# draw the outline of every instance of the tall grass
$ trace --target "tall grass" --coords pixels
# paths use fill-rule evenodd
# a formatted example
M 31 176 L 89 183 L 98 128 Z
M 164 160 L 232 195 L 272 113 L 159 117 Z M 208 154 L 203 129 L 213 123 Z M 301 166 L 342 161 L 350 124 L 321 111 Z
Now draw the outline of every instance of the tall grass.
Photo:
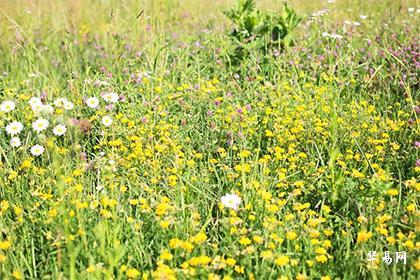
M 314 279 L 415 279 L 420 266 L 418 237 L 419 143 L 418 30 L 419 17 L 415 1 L 287 1 L 304 19 L 295 32 L 296 45 L 263 53 L 253 49 L 239 65 L 232 65 L 229 55 L 238 46 L 227 37 L 232 28 L 222 12 L 232 6 L 232 1 L 0 1 L 0 103 L 13 100 L 17 109 L 0 111 L 0 279 Z M 25 126 L 18 135 L 21 147 L 11 147 L 8 126 L 14 120 Z M 43 105 L 52 104 L 54 113 L 40 113 L 28 104 L 32 97 L 40 97 Z M 239 208 L 234 210 L 220 201 L 225 194 L 235 194 L 240 200 Z M 257 1 L 257 8 L 277 10 L 283 6 L 282 1 Z M 31 125 L 40 117 L 49 121 L 48 129 L 38 134 Z M 52 130 L 59 123 L 68 128 L 63 136 L 55 135 Z M 88 97 L 98 97 L 100 106 L 91 109 L 86 103 Z M 407 263 L 396 263 L 395 252 L 406 252 Z M 30 149 L 38 143 L 46 150 L 36 157 Z M 75 106 L 68 111 L 57 98 L 65 98 Z M 389 266 L 381 260 L 387 250 L 394 259 Z M 105 93 L 118 93 L 118 100 L 108 102 Z M 377 261 L 367 261 L 370 251 L 377 251 Z M 109 127 L 104 125 L 103 116 L 109 116 L 113 121 Z

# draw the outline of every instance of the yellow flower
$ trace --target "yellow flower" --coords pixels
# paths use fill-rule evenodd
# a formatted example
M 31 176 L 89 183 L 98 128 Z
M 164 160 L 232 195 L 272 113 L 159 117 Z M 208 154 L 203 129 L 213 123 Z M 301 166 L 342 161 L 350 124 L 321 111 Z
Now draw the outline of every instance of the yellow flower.
M 207 256 L 198 256 L 200 257 L 195 257 L 191 258 L 188 262 L 191 266 L 204 266 L 210 263 L 211 262 L 211 258 Z
M 246 246 L 250 244 L 251 244 L 252 241 L 250 239 L 246 237 L 242 237 L 239 242 L 241 245 L 245 245 Z
M 168 182 L 169 186 L 173 187 L 177 185 L 178 177 L 175 175 L 172 175 L 168 176 Z
M 8 240 L 4 240 L 6 241 L 0 241 L 0 250 L 8 250 L 11 246 L 11 242 Z
M 328 214 L 329 213 L 331 212 L 331 208 L 329 206 L 325 205 L 324 204 L 321 208 L 324 212 Z
M 0 201 L 0 213 L 1 215 L 3 211 L 3 214 L 9 207 L 10 206 L 8 201 L 4 200 L 2 201 Z
M 192 237 L 191 241 L 194 243 L 200 244 L 205 242 L 207 239 L 207 235 L 203 232 L 201 232 L 199 233 L 193 237 Z
M 159 225 L 163 228 L 165 229 L 169 227 L 170 223 L 168 220 L 163 220 L 159 222 Z
M 76 184 L 74 187 L 75 191 L 78 193 L 82 193 L 83 191 L 83 185 L 81 184 Z
M 213 273 L 210 273 L 208 276 L 207 280 L 219 280 L 221 279 L 220 276 Z
M 225 261 L 226 264 L 230 266 L 234 266 L 236 264 L 236 260 L 232 258 L 227 258 Z
M 327 236 L 327 237 L 332 235 L 334 232 L 332 229 L 326 229 L 322 232 L 324 232 L 325 236 Z
M 396 243 L 396 239 L 393 237 L 387 237 L 386 239 L 390 245 L 394 245 Z
M 270 259 L 274 256 L 273 255 L 272 251 L 268 250 L 263 251 L 261 253 L 261 257 L 264 259 Z
M 359 171 L 355 169 L 353 169 L 352 172 L 353 177 L 358 178 L 364 178 L 365 176 L 364 174 Z
M 326 249 L 322 247 L 319 247 L 314 251 L 318 254 L 327 254 L 327 253 Z
M 13 181 L 16 177 L 17 179 L 18 174 L 17 172 L 12 170 L 12 171 L 9 172 L 8 180 Z
M 247 150 L 244 150 L 238 154 L 240 157 L 245 158 L 249 157 L 251 154 L 251 152 Z
M 170 240 L 169 245 L 170 247 L 175 249 L 176 248 L 181 248 L 189 252 L 191 252 L 193 250 L 194 246 L 193 244 L 187 241 L 185 241 L 185 242 L 176 238 Z
M 288 264 L 290 260 L 288 256 L 282 255 L 278 257 L 275 260 L 275 264 L 279 266 L 284 266 Z
M 163 215 L 169 210 L 170 206 L 170 205 L 164 202 L 160 203 L 159 203 L 156 208 L 156 213 L 158 216 L 162 216 Z
M 160 258 L 162 260 L 170 260 L 174 257 L 173 256 L 168 250 L 165 250 L 161 253 Z
M 48 216 L 52 218 L 57 216 L 58 214 L 57 210 L 53 208 L 48 211 Z
M 286 233 L 286 238 L 289 240 L 293 240 L 297 238 L 297 234 L 293 231 L 290 231 Z
M 323 246 L 326 248 L 331 248 L 332 246 L 332 244 L 330 240 L 324 240 L 323 242 Z
M 358 231 L 357 237 L 357 241 L 358 243 L 362 243 L 367 241 L 372 237 L 372 233 L 370 232 L 368 232 L 364 230 L 359 232 Z
M 324 255 L 317 255 L 315 258 L 317 262 L 322 263 L 324 263 L 328 261 L 328 258 Z
M 296 276 L 296 280 L 306 280 L 307 278 L 307 276 L 303 274 L 299 274 L 297 275 Z
M 263 242 L 264 240 L 261 236 L 255 235 L 257 236 L 253 236 L 253 240 L 257 243 L 259 244 Z
M 0 264 L 6 261 L 7 259 L 8 258 L 4 255 L 0 254 Z
M 287 221 L 293 220 L 295 216 L 292 214 L 288 214 L 286 215 L 285 215 L 284 219 Z
M 243 274 L 245 270 L 245 268 L 241 266 L 236 265 L 234 268 L 234 270 L 238 273 Z
M 369 220 L 365 217 L 361 215 L 357 218 L 357 221 L 360 223 L 367 223 L 368 221 Z
M 414 243 L 410 240 L 408 240 L 404 242 L 404 246 L 409 250 L 410 250 L 410 251 L 414 249 L 415 247 Z
M 172 248 L 177 248 L 181 246 L 182 242 L 183 241 L 176 238 L 174 238 L 169 241 L 169 246 Z
M 181 247 L 185 250 L 189 252 L 191 252 L 193 250 L 194 246 L 192 243 L 188 242 L 184 242 Z
M 16 271 L 13 271 L 12 275 L 15 279 L 20 280 L 22 279 L 21 273 L 20 272 L 15 270 Z
M 131 269 L 127 269 L 126 274 L 129 279 L 134 279 L 139 277 L 140 276 L 140 272 L 137 269 L 133 268 L 129 268 Z
M 387 194 L 390 196 L 397 196 L 398 194 L 398 190 L 396 189 L 389 189 L 388 191 L 387 189 Z
M 302 181 L 296 181 L 293 185 L 296 187 L 300 188 L 304 186 L 304 182 Z
M 420 257 L 418 258 L 417 259 L 414 263 L 415 264 L 413 264 L 416 270 L 420 270 Z
M 407 205 L 406 209 L 407 209 L 408 212 L 414 213 L 416 209 L 416 207 L 414 203 Z

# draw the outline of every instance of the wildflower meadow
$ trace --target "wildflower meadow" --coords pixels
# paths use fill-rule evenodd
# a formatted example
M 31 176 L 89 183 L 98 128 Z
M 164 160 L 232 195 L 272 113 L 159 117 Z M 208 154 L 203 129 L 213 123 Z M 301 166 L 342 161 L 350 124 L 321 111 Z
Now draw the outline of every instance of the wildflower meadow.
M 419 206 L 420 176 L 420 52 L 419 48 L 420 6 L 415 0 L 272 0 L 213 0 L 0 0 L 0 279 L 201 279 L 216 280 L 245 279 L 418 279 L 420 269 Z

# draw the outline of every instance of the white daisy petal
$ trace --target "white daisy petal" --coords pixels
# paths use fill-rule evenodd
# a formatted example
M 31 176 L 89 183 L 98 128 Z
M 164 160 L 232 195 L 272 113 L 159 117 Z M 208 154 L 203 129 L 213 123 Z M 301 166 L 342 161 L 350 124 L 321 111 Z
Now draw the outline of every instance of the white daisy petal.
M 6 126 L 6 130 L 7 134 L 14 136 L 14 135 L 18 134 L 22 131 L 23 127 L 23 124 L 19 122 L 15 121 L 10 123 Z
M 234 194 L 226 194 L 226 195 L 221 197 L 221 201 L 224 206 L 228 208 L 232 209 L 236 211 L 238 208 L 241 202 L 241 198 L 238 195 Z
M 113 120 L 108 116 L 104 116 L 102 119 L 102 123 L 103 125 L 108 127 L 109 126 L 113 123 Z
M 14 147 L 15 148 L 19 147 L 21 146 L 21 142 L 19 138 L 17 137 L 12 137 L 10 140 L 10 146 Z
M 39 156 L 43 154 L 44 150 L 45 150 L 43 146 L 39 145 L 33 145 L 35 146 L 31 147 L 30 151 L 33 156 Z
M 8 100 L 3 102 L 0 104 L 0 111 L 4 112 L 6 113 L 14 110 L 15 108 L 15 103 L 12 101 Z
M 39 133 L 47 129 L 48 125 L 49 125 L 49 121 L 45 119 L 41 118 L 40 118 L 33 122 L 32 126 L 33 130 Z
M 59 136 L 61 136 L 65 134 L 67 130 L 66 126 L 60 124 L 60 125 L 55 126 L 53 130 L 54 135 Z
M 95 97 L 91 97 L 86 100 L 86 105 L 90 108 L 97 108 L 99 104 L 99 99 Z

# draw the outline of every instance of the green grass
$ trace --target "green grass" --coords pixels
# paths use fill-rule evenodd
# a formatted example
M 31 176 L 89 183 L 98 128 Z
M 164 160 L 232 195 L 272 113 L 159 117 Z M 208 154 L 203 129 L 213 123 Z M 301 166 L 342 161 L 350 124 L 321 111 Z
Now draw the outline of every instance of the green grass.
M 232 54 L 238 46 L 229 35 L 232 27 L 222 12 L 231 7 L 232 1 L 88 1 L 0 1 L 0 103 L 13 100 L 17 109 L 0 113 L 0 279 L 344 279 L 415 279 L 420 268 L 419 247 L 419 123 L 419 17 L 415 1 L 318 1 L 287 1 L 304 19 L 292 33 L 295 44 L 262 51 L 247 44 L 247 56 L 238 64 L 232 63 Z M 27 103 L 33 97 L 40 97 L 54 108 L 53 114 L 36 114 Z M 25 126 L 19 135 L 21 147 L 11 147 L 7 124 L 17 120 Z M 222 205 L 221 196 L 234 193 L 242 200 L 236 212 Z M 277 11 L 282 8 L 282 1 L 257 1 L 257 8 Z M 40 133 L 35 132 L 31 124 L 40 117 L 49 120 L 49 127 Z M 100 94 L 116 92 L 121 98 L 110 108 Z M 75 105 L 68 111 L 53 103 L 63 97 Z M 84 101 L 90 97 L 97 97 L 100 105 L 95 109 L 89 108 Z M 52 129 L 60 123 L 68 129 L 63 136 L 55 136 Z M 407 264 L 395 263 L 395 252 L 407 253 Z M 38 143 L 46 149 L 40 156 L 34 156 L 30 149 Z M 378 262 L 372 266 L 368 259 L 369 251 L 377 251 Z M 311 15 L 327 7 L 331 10 L 325 16 L 312 19 Z M 387 250 L 394 261 L 388 266 L 381 259 Z M 103 116 L 110 116 L 114 122 L 108 127 L 102 124 Z M 323 36 L 324 32 L 344 36 L 338 39 Z

